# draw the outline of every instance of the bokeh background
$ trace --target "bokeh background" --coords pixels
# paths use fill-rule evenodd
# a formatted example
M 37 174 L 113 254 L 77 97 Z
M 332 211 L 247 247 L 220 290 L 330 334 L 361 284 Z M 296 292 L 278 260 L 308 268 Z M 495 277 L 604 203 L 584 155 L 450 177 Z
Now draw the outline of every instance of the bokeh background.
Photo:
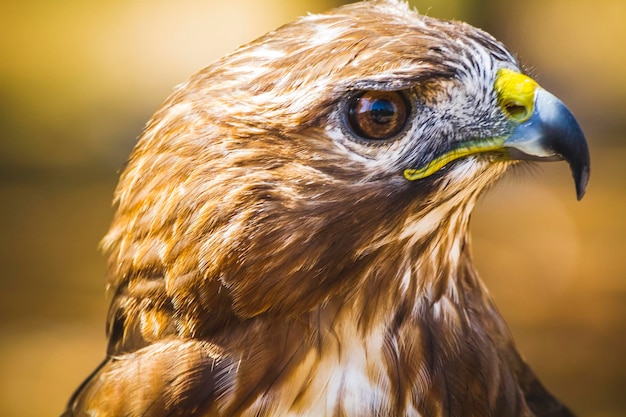
M 36 417 L 60 414 L 72 391 L 103 358 L 106 302 L 104 294 L 105 259 L 96 248 L 112 216 L 111 199 L 119 171 L 147 119 L 177 84 L 221 55 L 275 27 L 308 12 L 319 12 L 343 2 L 302 0 L 164 0 L 90 1 L 6 0 L 0 3 L 0 416 Z M 531 0 L 508 2 L 493 0 L 418 0 L 411 4 L 430 16 L 466 20 L 495 34 L 517 53 L 541 84 L 564 100 L 577 115 L 588 137 L 592 154 L 592 173 L 588 194 L 578 203 L 566 164 L 543 164 L 536 169 L 513 172 L 487 195 L 476 210 L 473 223 L 474 253 L 480 270 L 525 355 L 547 386 L 582 416 L 615 417 L 626 415 L 626 142 L 626 7 L 624 0 Z

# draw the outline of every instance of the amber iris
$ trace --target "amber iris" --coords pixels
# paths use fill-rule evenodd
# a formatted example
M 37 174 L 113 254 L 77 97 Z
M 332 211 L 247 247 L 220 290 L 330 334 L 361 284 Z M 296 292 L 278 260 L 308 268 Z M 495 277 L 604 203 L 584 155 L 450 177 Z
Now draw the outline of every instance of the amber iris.
M 393 91 L 367 91 L 357 96 L 349 102 L 348 109 L 348 122 L 351 129 L 359 136 L 366 139 L 375 140 L 382 140 L 389 139 L 397 135 L 402 130 L 406 123 L 409 113 L 409 107 L 406 98 L 401 92 Z

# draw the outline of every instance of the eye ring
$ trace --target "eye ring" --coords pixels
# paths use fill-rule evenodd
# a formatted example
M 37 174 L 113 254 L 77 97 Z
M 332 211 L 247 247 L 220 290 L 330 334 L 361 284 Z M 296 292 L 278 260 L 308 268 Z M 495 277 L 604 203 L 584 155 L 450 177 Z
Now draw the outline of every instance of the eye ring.
M 411 113 L 408 101 L 404 93 L 400 91 L 391 91 L 372 90 L 362 92 L 347 102 L 347 124 L 354 134 L 362 138 L 370 140 L 385 140 L 390 139 L 396 136 L 402 131 L 406 124 Z

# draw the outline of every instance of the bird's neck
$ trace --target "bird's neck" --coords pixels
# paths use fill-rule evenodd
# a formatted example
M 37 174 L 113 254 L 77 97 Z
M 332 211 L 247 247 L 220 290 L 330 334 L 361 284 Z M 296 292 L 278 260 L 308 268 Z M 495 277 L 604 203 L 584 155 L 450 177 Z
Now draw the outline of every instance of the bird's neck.
M 385 308 L 389 311 L 394 311 L 399 306 L 421 315 L 431 312 L 435 315 L 457 314 L 470 307 L 469 303 L 489 303 L 486 291 L 473 267 L 469 231 L 470 214 L 473 209 L 473 202 L 456 205 L 454 200 L 435 208 L 428 207 L 425 214 L 419 211 L 406 217 L 399 233 L 391 236 L 389 244 L 395 256 L 390 256 L 382 247 L 379 253 L 379 259 L 373 261 L 387 272 L 382 276 L 376 276 L 376 270 L 365 281 L 379 287 L 378 291 L 392 301 Z M 367 300 L 363 300 L 365 309 L 372 310 Z
M 507 328 L 472 266 L 467 230 L 467 218 L 456 217 L 457 225 L 450 223 L 438 228 L 436 234 L 405 250 L 418 251 L 396 266 L 397 273 L 385 285 L 383 280 L 366 280 L 354 299 L 330 303 L 316 313 L 317 327 L 313 327 L 317 345 L 306 358 L 311 367 L 330 370 L 315 377 L 315 381 L 343 381 L 333 388 L 345 399 L 335 406 L 345 411 L 346 415 L 359 415 L 382 405 L 371 399 L 386 391 L 393 393 L 395 397 L 387 405 L 390 415 L 411 415 L 410 410 L 419 410 L 420 415 L 465 416 L 463 409 L 483 410 L 485 415 L 524 415 L 525 403 L 518 389 L 518 374 L 525 366 L 517 354 Z M 447 233 L 446 227 L 455 229 L 457 233 Z M 358 392 L 367 394 L 356 401 Z
M 506 407 L 523 407 L 517 387 L 517 377 L 512 370 L 511 362 L 520 364 L 503 321 L 495 309 L 471 265 L 466 225 L 462 225 L 461 232 L 442 242 L 445 231 L 439 227 L 441 236 L 431 236 L 419 245 L 405 248 L 410 256 L 390 269 L 371 268 L 371 275 L 354 292 L 352 297 L 331 299 L 306 316 L 292 321 L 263 325 L 263 332 L 272 342 L 260 343 L 270 349 L 267 373 L 272 375 L 280 368 L 280 375 L 273 376 L 275 382 L 267 389 L 276 400 L 272 407 L 277 413 L 293 411 L 294 403 L 307 412 L 298 415 L 371 415 L 373 409 L 380 415 L 424 415 L 463 416 L 463 408 L 484 411 L 484 415 L 523 415 Z M 260 409 L 268 397 L 262 395 L 248 407 Z M 432 240 L 432 246 L 422 244 Z M 503 398 L 508 389 L 509 397 Z

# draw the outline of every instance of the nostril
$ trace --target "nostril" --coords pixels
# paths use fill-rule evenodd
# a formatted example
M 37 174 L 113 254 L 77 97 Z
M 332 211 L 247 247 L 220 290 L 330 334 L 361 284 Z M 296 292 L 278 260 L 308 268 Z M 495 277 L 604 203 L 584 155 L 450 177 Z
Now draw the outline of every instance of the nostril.
M 498 70 L 494 84 L 494 88 L 498 102 L 503 113 L 510 121 L 520 124 L 530 119 L 534 112 L 535 97 L 539 87 L 537 83 L 526 75 L 504 68 Z
M 530 117 L 530 109 L 526 106 L 515 101 L 510 101 L 502 104 L 502 108 L 507 116 L 515 121 L 520 122 L 524 121 Z

